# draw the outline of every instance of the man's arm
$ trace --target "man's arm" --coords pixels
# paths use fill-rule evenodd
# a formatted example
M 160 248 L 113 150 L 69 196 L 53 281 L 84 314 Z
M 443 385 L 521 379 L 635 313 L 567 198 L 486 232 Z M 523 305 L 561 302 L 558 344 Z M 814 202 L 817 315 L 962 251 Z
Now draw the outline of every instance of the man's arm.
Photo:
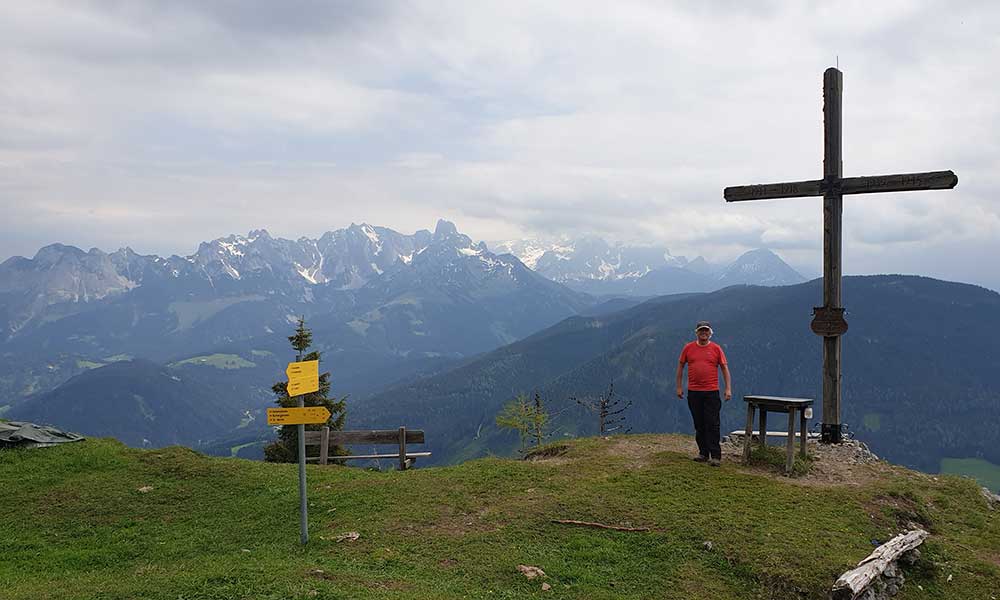
M 721 365 L 723 377 L 725 385 L 725 390 L 724 395 L 725 401 L 730 401 L 732 396 L 731 377 L 728 367 L 725 363 Z
M 676 391 L 678 398 L 683 398 L 682 378 L 684 366 L 684 362 L 679 362 L 677 367 L 676 376 Z

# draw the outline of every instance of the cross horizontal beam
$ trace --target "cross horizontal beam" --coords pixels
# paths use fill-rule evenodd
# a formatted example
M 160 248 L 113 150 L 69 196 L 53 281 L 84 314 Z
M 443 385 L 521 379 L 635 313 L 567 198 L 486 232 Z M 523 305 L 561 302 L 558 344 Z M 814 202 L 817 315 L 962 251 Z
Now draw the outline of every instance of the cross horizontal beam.
M 959 181 L 954 171 L 943 171 L 844 178 L 834 182 L 832 191 L 846 195 L 856 194 L 944 189 L 953 189 Z M 828 184 L 823 180 L 810 180 L 804 181 L 727 187 L 724 191 L 725 201 L 730 202 L 797 197 L 822 196 L 828 191 Z

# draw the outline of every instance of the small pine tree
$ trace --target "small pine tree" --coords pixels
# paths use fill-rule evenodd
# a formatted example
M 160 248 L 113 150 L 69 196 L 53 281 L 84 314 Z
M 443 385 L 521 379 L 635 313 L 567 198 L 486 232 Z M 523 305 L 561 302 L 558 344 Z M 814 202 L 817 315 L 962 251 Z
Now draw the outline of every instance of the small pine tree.
M 532 417 L 533 407 L 529 404 L 527 394 L 520 393 L 512 400 L 505 405 L 502 410 L 496 417 L 496 422 L 497 426 L 503 429 L 513 429 L 517 431 L 519 435 L 519 450 L 522 454 L 526 448 L 526 439 L 532 427 Z
M 519 452 L 523 454 L 527 448 L 527 440 L 531 437 L 536 447 L 541 445 L 546 436 L 545 431 L 550 416 L 545 411 L 540 394 L 536 392 L 532 403 L 526 394 L 521 393 L 505 405 L 502 411 L 496 417 L 496 425 L 503 429 L 513 429 L 517 431 L 519 436 Z
M 339 399 L 327 397 L 331 388 L 329 371 L 319 375 L 319 391 L 303 395 L 304 406 L 324 406 L 330 411 L 331 416 L 326 423 L 305 425 L 305 430 L 318 431 L 327 426 L 334 430 L 342 430 L 346 414 L 346 397 Z M 269 462 L 298 462 L 298 425 L 281 426 L 277 440 L 264 448 L 265 460 Z M 304 361 L 321 360 L 321 353 L 317 351 L 308 351 L 312 344 L 312 333 L 305 325 L 304 317 L 300 317 L 294 335 L 287 337 L 296 353 L 296 362 Z M 298 407 L 297 397 L 288 397 L 287 381 L 278 381 L 272 387 L 272 391 L 277 395 L 275 402 L 282 408 Z M 330 447 L 330 455 L 347 455 L 346 449 L 339 447 Z

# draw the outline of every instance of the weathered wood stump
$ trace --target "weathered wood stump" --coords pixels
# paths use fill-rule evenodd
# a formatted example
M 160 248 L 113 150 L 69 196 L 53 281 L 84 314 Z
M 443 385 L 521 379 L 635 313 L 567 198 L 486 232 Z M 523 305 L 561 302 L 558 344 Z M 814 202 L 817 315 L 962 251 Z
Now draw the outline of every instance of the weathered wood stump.
M 857 567 L 841 575 L 833 587 L 831 597 L 835 600 L 853 600 L 859 596 L 877 579 L 889 569 L 896 569 L 895 562 L 905 553 L 916 548 L 929 536 L 928 532 L 921 529 L 917 529 L 897 536 L 879 547 L 867 557 L 859 563 Z

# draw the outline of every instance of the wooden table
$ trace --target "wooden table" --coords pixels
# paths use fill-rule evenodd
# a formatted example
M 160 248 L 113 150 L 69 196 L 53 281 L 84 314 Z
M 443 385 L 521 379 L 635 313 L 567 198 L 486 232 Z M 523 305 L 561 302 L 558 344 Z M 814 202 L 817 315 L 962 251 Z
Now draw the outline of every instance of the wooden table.
M 773 412 L 788 413 L 788 427 L 786 445 L 786 474 L 791 472 L 794 458 L 795 414 L 797 410 L 800 417 L 800 453 L 801 457 L 806 457 L 807 423 L 805 410 L 812 407 L 814 400 L 805 398 L 793 398 L 769 396 L 745 395 L 744 400 L 747 404 L 747 418 L 743 452 L 743 462 L 748 463 L 750 455 L 752 439 L 754 413 L 758 408 L 760 412 L 759 422 L 760 440 L 761 447 L 766 446 L 767 428 L 767 412 Z

